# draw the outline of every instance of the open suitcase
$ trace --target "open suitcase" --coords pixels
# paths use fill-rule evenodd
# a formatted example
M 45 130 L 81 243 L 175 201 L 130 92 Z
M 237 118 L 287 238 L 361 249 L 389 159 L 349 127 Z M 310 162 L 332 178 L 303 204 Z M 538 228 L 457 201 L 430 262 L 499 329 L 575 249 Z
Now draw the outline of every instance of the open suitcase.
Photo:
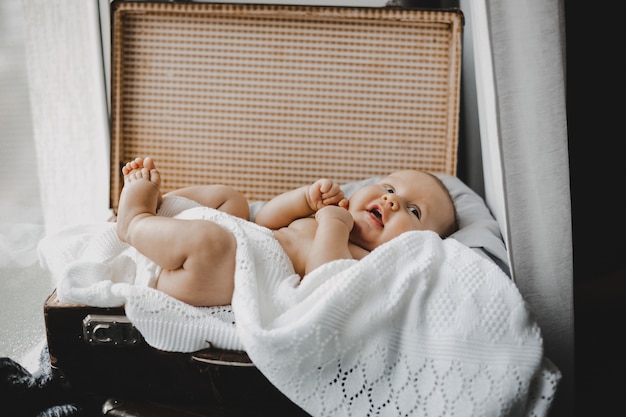
M 164 178 L 163 193 L 186 185 L 220 183 L 235 186 L 252 201 L 264 201 L 281 192 L 326 176 L 345 183 L 387 173 L 392 169 L 415 168 L 456 175 L 461 46 L 463 18 L 459 10 L 429 10 L 394 7 L 372 8 L 118 1 L 112 3 L 111 206 L 115 212 L 121 188 L 121 165 L 137 156 L 151 155 L 156 160 Z M 109 415 L 307 415 L 268 382 L 243 352 L 209 349 L 192 353 L 165 352 L 150 347 L 124 314 L 124 308 L 101 308 L 60 303 L 53 292 L 44 307 L 48 347 L 53 370 L 77 392 L 92 400 L 93 409 Z

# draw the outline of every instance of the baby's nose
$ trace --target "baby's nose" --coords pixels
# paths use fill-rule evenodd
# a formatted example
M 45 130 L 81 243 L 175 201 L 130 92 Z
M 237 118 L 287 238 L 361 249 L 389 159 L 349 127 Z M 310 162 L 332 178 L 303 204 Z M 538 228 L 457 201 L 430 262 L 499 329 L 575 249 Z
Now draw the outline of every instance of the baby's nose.
M 397 197 L 394 193 L 390 193 L 383 195 L 383 197 L 382 198 L 384 202 L 388 204 L 392 211 L 396 211 L 397 210 L 399 206 L 398 202 Z

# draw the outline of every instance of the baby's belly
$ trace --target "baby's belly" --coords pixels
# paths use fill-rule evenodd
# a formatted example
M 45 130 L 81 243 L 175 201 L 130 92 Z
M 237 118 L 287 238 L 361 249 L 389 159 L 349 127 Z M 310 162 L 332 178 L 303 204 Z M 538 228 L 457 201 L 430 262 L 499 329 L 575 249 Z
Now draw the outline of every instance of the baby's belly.
M 311 243 L 310 239 L 300 233 L 296 233 L 294 230 L 290 230 L 288 226 L 274 231 L 274 235 L 291 261 L 295 271 L 297 273 L 302 277 L 305 273 L 306 263 L 306 256 L 309 250 Z

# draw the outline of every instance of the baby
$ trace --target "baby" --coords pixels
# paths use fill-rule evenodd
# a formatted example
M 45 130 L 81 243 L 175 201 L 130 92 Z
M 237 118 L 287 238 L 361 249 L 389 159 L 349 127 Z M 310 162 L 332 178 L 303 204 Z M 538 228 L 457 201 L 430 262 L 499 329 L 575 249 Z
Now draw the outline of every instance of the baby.
M 341 259 L 361 259 L 377 247 L 407 231 L 416 230 L 431 230 L 445 238 L 458 229 L 454 205 L 447 189 L 438 178 L 426 172 L 414 170 L 403 170 L 392 173 L 374 184 L 361 187 L 347 200 L 337 182 L 326 179 L 284 193 L 267 202 L 255 216 L 255 223 L 270 230 L 293 265 L 293 269 L 301 278 L 326 262 Z M 120 198 L 117 219 L 117 235 L 162 268 L 155 287 L 191 305 L 210 306 L 230 304 L 233 296 L 237 241 L 230 231 L 217 222 L 200 219 L 184 219 L 156 216 L 156 212 L 162 200 L 160 189 L 161 178 L 152 158 L 138 158 L 123 167 L 124 185 Z M 185 197 L 205 206 L 245 220 L 249 218 L 249 203 L 242 194 L 230 187 L 221 185 L 186 187 L 164 195 Z

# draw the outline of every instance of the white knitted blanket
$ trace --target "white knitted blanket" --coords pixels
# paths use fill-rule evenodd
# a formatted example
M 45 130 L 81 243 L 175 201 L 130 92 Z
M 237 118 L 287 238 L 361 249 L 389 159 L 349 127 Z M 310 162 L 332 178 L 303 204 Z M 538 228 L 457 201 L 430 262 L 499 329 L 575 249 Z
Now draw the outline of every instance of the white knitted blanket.
M 59 299 L 101 306 L 124 305 L 127 315 L 151 345 L 161 350 L 192 351 L 204 348 L 207 341 L 226 349 L 244 349 L 262 373 L 284 394 L 313 416 L 541 416 L 547 415 L 561 375 L 544 355 L 540 331 L 516 287 L 498 267 L 453 239 L 442 240 L 432 232 L 408 232 L 382 246 L 358 262 L 349 260 L 331 262 L 307 275 L 301 282 L 277 276 L 244 279 L 259 261 L 249 251 L 248 245 L 239 245 L 233 308 L 194 308 L 136 281 L 136 272 L 148 276 L 143 259 L 116 238 L 112 224 L 75 227 L 45 238 L 40 245 L 40 259 L 55 277 Z

